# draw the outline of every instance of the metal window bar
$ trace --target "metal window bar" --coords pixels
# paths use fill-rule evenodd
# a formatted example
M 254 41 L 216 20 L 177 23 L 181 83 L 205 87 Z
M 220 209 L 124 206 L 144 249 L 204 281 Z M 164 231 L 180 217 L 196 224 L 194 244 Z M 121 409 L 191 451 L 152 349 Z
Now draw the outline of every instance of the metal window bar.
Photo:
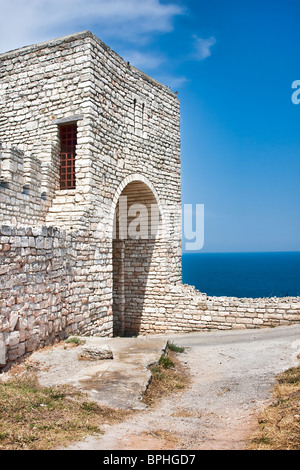
M 77 125 L 71 125 L 61 126 L 60 129 L 61 149 L 60 168 L 60 190 L 72 189 L 76 189 L 75 159 L 76 152 L 77 136 Z

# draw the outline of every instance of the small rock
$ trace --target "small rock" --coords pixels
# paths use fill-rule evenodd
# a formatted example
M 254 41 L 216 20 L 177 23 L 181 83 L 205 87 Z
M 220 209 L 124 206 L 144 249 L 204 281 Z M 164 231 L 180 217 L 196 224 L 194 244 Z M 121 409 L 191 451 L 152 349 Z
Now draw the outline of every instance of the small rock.
M 104 346 L 100 347 L 96 346 L 87 346 L 83 348 L 81 353 L 79 355 L 79 359 L 84 360 L 98 360 L 113 359 L 113 355 L 112 351 L 109 346 Z

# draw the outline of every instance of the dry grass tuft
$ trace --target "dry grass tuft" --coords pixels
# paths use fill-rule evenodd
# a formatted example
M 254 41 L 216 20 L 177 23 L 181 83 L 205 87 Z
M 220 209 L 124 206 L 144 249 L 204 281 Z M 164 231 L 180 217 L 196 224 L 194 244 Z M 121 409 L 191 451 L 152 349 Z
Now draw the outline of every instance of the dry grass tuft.
M 152 379 L 143 398 L 144 403 L 150 406 L 154 406 L 160 399 L 164 398 L 168 395 L 174 393 L 179 392 L 186 388 L 189 384 L 190 380 L 188 372 L 180 360 L 179 360 L 175 351 L 169 350 L 168 355 L 162 355 L 158 363 L 158 364 L 151 366 Z
M 263 412 L 259 419 L 259 428 L 255 434 L 251 438 L 251 443 L 248 449 L 255 450 L 300 450 L 300 367 L 296 367 L 288 370 L 277 377 L 277 382 L 274 391 L 274 396 L 276 401 Z
M 5 382 L 0 382 L 0 450 L 50 450 L 59 447 L 61 448 L 88 435 L 101 433 L 100 427 L 105 423 L 112 423 L 121 421 L 127 416 L 128 412 L 101 407 L 87 399 L 85 395 L 70 387 L 56 387 L 42 388 L 38 383 L 34 374 L 21 377 L 13 377 Z

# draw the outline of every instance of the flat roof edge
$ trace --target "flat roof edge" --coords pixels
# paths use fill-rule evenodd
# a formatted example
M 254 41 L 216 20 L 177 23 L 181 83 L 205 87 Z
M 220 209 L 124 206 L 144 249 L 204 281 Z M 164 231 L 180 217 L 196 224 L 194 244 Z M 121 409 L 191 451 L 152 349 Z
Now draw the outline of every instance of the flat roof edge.
M 123 61 L 123 63 L 137 72 L 146 80 L 151 81 L 154 85 L 159 86 L 168 91 L 173 96 L 178 99 L 176 92 L 173 92 L 168 86 L 163 84 L 128 62 L 99 38 L 89 30 L 85 30 L 80 32 L 74 33 L 38 43 L 25 46 L 2 53 L 0 53 L 0 59 L 3 59 L 17 56 L 19 54 L 24 54 L 49 46 L 49 47 L 73 41 L 73 40 L 82 39 L 89 37 L 99 44 L 105 49 L 109 51 Z
M 66 42 L 69 40 L 78 39 L 88 37 L 96 37 L 89 31 L 87 30 L 75 33 L 44 41 L 37 43 L 31 44 L 14 49 L 1 53 L 0 54 L 0 58 L 2 58 L 6 56 L 15 55 L 16 55 L 22 52 L 27 52 L 27 51 L 36 49 L 57 44 L 64 42 Z

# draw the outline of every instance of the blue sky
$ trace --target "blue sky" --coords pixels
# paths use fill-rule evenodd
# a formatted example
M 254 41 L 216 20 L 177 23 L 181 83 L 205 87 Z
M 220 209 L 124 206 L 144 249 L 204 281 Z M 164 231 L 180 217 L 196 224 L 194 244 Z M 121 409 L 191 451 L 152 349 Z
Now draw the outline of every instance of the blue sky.
M 142 0 L 0 0 L 2 22 L 0 34 L 0 52 L 84 30 L 90 30 L 124 58 L 178 93 L 181 105 L 182 173 L 182 203 L 205 204 L 204 251 L 212 252 L 243 251 L 300 251 L 300 106 L 292 103 L 292 83 L 300 78 L 300 0 L 277 0 L 273 2 L 262 0 Z

